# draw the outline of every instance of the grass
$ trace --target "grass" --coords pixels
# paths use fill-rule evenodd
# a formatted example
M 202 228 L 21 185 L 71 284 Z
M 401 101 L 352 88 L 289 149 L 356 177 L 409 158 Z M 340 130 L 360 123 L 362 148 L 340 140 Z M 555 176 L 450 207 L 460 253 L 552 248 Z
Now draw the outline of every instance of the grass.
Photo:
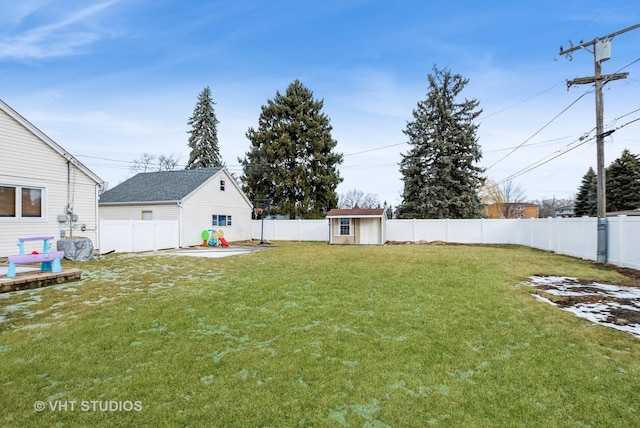
M 590 263 L 522 247 L 496 246 L 428 246 L 338 247 L 315 243 L 278 243 L 275 249 L 222 259 L 140 254 L 111 255 L 93 261 L 68 263 L 83 270 L 83 281 L 50 288 L 0 295 L 0 425 L 8 427 L 41 426 L 199 426 L 346 427 L 502 426 L 553 427 L 640 426 L 640 341 L 628 334 L 598 326 L 533 299 L 522 281 L 530 275 L 564 275 L 603 281 L 624 281 L 621 275 Z M 123 407 L 137 401 L 141 410 L 93 411 L 111 402 Z M 67 410 L 34 411 L 34 402 L 43 400 L 47 406 L 67 403 Z

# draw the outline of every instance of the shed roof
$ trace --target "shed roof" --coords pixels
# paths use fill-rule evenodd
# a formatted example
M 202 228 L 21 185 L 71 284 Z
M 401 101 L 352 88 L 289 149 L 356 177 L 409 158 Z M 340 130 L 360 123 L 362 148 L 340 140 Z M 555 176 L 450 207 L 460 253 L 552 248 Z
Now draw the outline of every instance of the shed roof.
M 351 209 L 333 209 L 328 212 L 326 216 L 327 218 L 336 217 L 382 217 L 384 214 L 384 208 L 377 208 L 373 209 L 367 208 L 353 208 Z
M 217 167 L 188 170 L 183 170 L 140 173 L 127 180 L 102 194 L 99 203 L 104 204 L 140 203 L 181 201 L 212 177 L 222 171 L 224 167 Z

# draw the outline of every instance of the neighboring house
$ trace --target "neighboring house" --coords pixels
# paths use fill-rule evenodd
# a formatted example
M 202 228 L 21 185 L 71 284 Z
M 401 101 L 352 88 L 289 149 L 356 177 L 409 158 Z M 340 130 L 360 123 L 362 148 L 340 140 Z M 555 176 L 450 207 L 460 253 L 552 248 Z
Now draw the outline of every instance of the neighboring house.
M 555 217 L 564 217 L 562 218 L 571 217 L 575 217 L 574 207 L 572 206 L 562 206 L 564 207 L 560 207 L 555 210 Z
M 222 230 L 227 241 L 251 240 L 251 214 L 253 206 L 228 171 L 222 167 L 197 169 L 140 173 L 102 194 L 99 201 L 100 219 L 109 220 L 178 220 L 179 240 L 180 247 L 192 246 L 202 244 L 202 232 L 209 229 Z
M 512 203 L 497 203 L 486 205 L 483 210 L 483 214 L 488 218 L 493 219 L 502 219 L 506 218 L 510 219 L 527 218 L 538 218 L 539 214 L 539 206 L 535 204 L 520 202 L 516 202 Z
M 54 236 L 56 239 L 62 236 L 80 236 L 92 239 L 94 246 L 99 245 L 98 222 L 98 195 L 103 181 L 74 157 L 41 131 L 6 104 L 0 99 L 0 258 L 18 253 L 17 242 L 20 237 Z M 69 224 L 68 219 L 77 216 L 77 222 Z M 30 248 L 28 250 L 42 251 L 42 249 Z M 53 248 L 56 248 L 55 242 L 51 242 Z
M 386 217 L 384 208 L 374 209 L 368 209 L 355 208 L 351 209 L 332 209 L 327 213 L 326 218 L 329 219 L 329 244 L 383 245 L 386 241 Z

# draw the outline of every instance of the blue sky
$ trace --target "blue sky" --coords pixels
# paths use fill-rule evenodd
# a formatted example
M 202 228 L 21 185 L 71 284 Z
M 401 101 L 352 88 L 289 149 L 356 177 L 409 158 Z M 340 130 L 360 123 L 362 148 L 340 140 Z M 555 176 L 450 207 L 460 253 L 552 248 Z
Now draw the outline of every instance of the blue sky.
M 403 188 L 398 163 L 409 147 L 403 132 L 417 103 L 426 98 L 427 78 L 434 64 L 470 79 L 462 96 L 479 100 L 482 111 L 478 136 L 488 177 L 499 182 L 510 177 L 525 190 L 527 199 L 566 198 L 574 195 L 587 168 L 596 166 L 595 123 L 593 85 L 575 85 L 567 90 L 566 80 L 594 75 L 593 54 L 583 49 L 574 53 L 572 60 L 559 56 L 559 47 L 589 41 L 640 23 L 640 4 L 637 0 L 485 1 L 279 0 L 262 1 L 130 0 L 1 0 L 0 5 L 0 98 L 93 170 L 112 187 L 132 175 L 129 163 L 147 153 L 179 156 L 182 165 L 189 159 L 187 124 L 201 90 L 208 85 L 214 98 L 221 154 L 232 173 L 241 173 L 237 158 L 250 149 L 245 131 L 257 125 L 261 107 L 297 78 L 324 103 L 323 112 L 329 116 L 338 151 L 346 155 L 339 171 L 344 179 L 337 192 L 355 189 L 379 195 L 380 200 L 397 206 Z M 602 64 L 603 73 L 629 72 L 629 78 L 608 83 L 604 91 L 605 129 L 617 129 L 605 142 L 606 165 L 618 157 L 624 148 L 640 154 L 640 102 L 640 27 L 612 39 L 612 58 Z

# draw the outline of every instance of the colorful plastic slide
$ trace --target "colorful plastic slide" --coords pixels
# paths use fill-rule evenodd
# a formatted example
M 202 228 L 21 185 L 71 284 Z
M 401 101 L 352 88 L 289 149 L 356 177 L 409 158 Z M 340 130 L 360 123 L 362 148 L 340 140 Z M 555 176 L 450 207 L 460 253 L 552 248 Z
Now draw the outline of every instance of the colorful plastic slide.
M 221 237 L 218 238 L 220 244 L 224 247 L 228 247 L 229 245 L 229 244 L 226 240 L 225 238 Z

